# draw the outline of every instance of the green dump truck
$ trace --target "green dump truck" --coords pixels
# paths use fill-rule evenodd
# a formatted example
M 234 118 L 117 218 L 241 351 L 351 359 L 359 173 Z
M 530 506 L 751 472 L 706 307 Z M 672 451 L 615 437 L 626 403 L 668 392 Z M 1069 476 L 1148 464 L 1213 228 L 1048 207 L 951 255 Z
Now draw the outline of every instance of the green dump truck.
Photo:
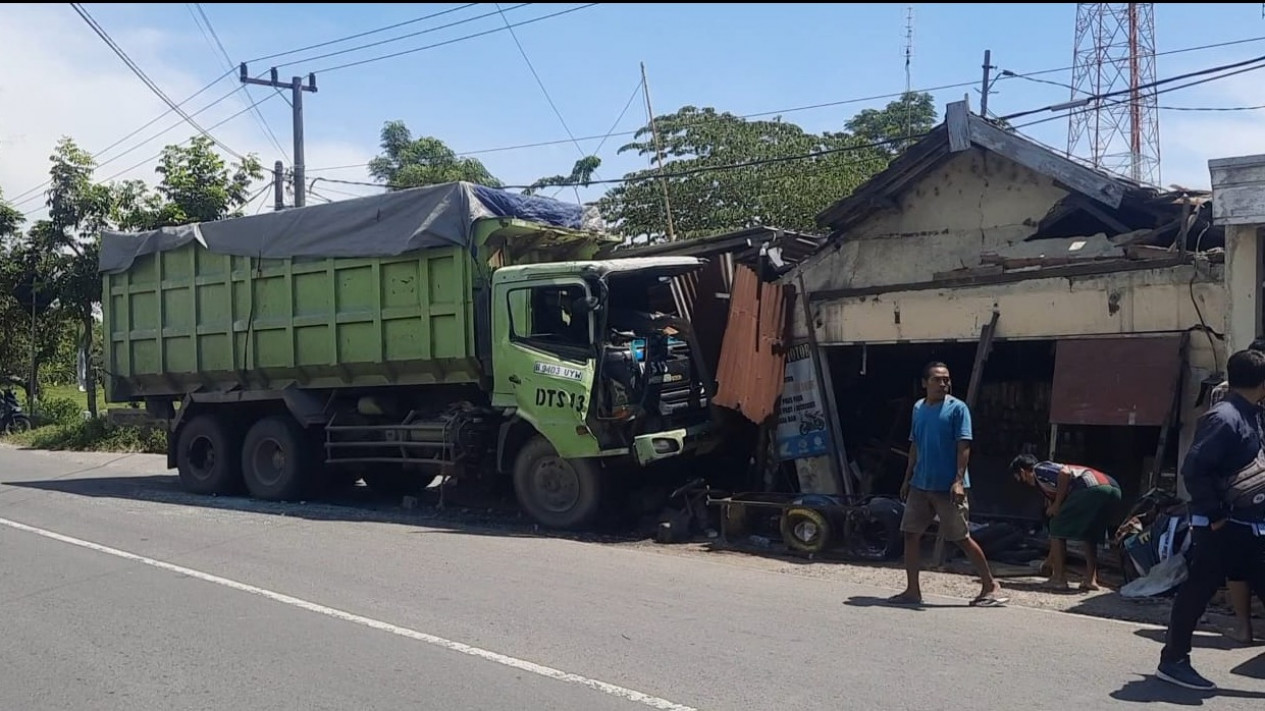
M 204 494 L 246 493 L 265 500 L 293 500 L 314 495 L 332 483 L 363 479 L 368 486 L 397 494 L 429 485 L 439 476 L 511 477 L 521 507 L 542 526 L 572 528 L 594 524 L 619 480 L 666 459 L 699 454 L 715 447 L 710 382 L 688 326 L 673 315 L 671 281 L 703 264 L 689 257 L 594 260 L 593 255 L 612 239 L 594 231 L 589 209 L 460 182 L 260 215 L 137 233 L 104 232 L 101 247 L 107 401 L 139 407 L 169 428 L 168 462 L 188 491 Z

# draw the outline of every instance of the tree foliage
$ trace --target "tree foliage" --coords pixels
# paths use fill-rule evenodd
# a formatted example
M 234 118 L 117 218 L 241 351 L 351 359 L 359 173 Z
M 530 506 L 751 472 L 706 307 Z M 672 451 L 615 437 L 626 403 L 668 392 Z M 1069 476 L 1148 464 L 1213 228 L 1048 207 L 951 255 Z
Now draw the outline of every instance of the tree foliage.
M 569 175 L 555 175 L 539 179 L 521 192 L 526 195 L 532 195 L 545 188 L 557 186 L 568 187 L 588 187 L 591 182 L 593 174 L 601 164 L 601 159 L 596 156 L 586 156 L 575 163 Z
M 241 209 L 249 200 L 249 190 L 252 184 L 265 176 L 262 165 L 255 155 L 247 155 L 244 160 L 230 164 L 214 150 L 214 141 L 204 136 L 196 136 L 186 146 L 172 145 L 165 147 L 155 170 L 160 179 L 153 192 L 141 181 L 127 181 L 111 187 L 114 204 L 113 216 L 120 229 L 153 229 L 158 227 L 212 221 L 240 215 Z
M 380 141 L 382 154 L 371 160 L 368 167 L 371 177 L 392 189 L 403 189 L 459 181 L 469 182 L 492 187 L 502 187 L 502 183 L 477 159 L 459 156 L 440 139 L 426 136 L 415 139 L 403 121 L 388 121 L 381 130 Z
M 928 94 L 909 94 L 880 110 L 870 109 L 859 113 L 839 132 L 812 133 L 782 119 L 750 120 L 710 108 L 687 107 L 655 119 L 664 158 L 661 178 L 658 166 L 626 175 L 624 183 L 610 190 L 599 203 L 607 220 L 615 223 L 623 234 L 655 240 L 665 237 L 668 221 L 663 198 L 663 182 L 667 185 L 668 203 L 676 237 L 690 238 L 761 225 L 816 232 L 815 215 L 886 167 L 891 160 L 936 124 L 934 102 Z M 657 155 L 651 127 L 644 126 L 620 152 L 634 152 L 652 163 Z
M 264 175 L 258 159 L 252 155 L 231 166 L 213 150 L 212 140 L 197 136 L 186 146 L 172 145 L 165 148 L 155 171 L 160 178 L 153 189 L 140 180 L 105 185 L 94 181 L 95 159 L 68 137 L 59 141 L 50 157 L 49 186 L 46 192 L 47 218 L 34 222 L 24 235 L 18 231 L 21 219 L 0 202 L 0 329 L 9 336 L 0 351 L 0 376 L 30 372 L 31 364 L 30 339 L 33 329 L 36 340 L 36 365 L 42 375 L 59 380 L 74 371 L 77 352 L 93 353 L 87 373 L 88 410 L 96 413 L 96 357 L 100 350 L 95 312 L 101 300 L 102 281 L 97 266 L 102 229 L 150 229 L 163 226 L 210 221 L 238 214 L 247 201 L 251 183 Z

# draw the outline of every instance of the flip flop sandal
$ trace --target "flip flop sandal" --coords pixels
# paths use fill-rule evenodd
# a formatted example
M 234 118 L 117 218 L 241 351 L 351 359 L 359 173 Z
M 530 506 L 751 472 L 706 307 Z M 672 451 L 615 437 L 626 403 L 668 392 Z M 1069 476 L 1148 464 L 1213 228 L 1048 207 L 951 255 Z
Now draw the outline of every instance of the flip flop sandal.
M 886 601 L 888 604 L 904 606 L 919 606 L 923 604 L 922 600 L 913 598 L 903 595 L 895 595 L 890 597 Z
M 991 593 L 987 595 L 981 595 L 970 602 L 971 607 L 1000 607 L 1005 605 L 1009 600 L 1009 598 L 995 593 Z

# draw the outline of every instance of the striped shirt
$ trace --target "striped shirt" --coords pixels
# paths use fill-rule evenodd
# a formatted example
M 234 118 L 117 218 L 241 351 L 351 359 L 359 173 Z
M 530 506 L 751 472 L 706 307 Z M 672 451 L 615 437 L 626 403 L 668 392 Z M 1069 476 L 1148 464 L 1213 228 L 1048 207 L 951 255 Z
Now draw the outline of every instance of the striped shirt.
M 1037 464 L 1034 468 L 1034 474 L 1040 489 L 1047 499 L 1053 501 L 1056 495 L 1059 475 L 1065 467 L 1071 470 L 1072 475 L 1069 485 L 1069 494 L 1075 491 L 1099 486 L 1110 485 L 1119 488 L 1118 483 L 1110 476 L 1093 468 L 1077 465 L 1072 465 L 1048 461 L 1044 461 Z

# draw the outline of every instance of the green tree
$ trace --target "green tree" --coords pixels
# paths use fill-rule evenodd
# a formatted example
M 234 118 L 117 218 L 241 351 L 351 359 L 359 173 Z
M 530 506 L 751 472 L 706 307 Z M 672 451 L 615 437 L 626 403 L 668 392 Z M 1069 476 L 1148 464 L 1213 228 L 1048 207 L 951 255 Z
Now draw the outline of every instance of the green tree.
M 934 103 L 929 95 L 909 95 L 908 100 L 894 101 L 882 110 L 864 110 L 845 125 L 845 131 L 814 134 L 780 118 L 754 121 L 710 108 L 685 107 L 672 114 L 654 119 L 664 157 L 662 180 L 657 166 L 625 175 L 625 182 L 607 192 L 599 203 L 605 217 L 627 235 L 657 241 L 665 236 L 668 223 L 663 194 L 665 181 L 673 226 L 677 238 L 692 238 L 760 225 L 815 232 L 815 215 L 827 205 L 843 197 L 883 168 L 910 143 L 908 137 L 923 133 L 935 125 Z M 645 126 L 619 152 L 634 152 L 651 162 L 657 154 L 650 126 Z
M 575 163 L 570 174 L 565 176 L 557 175 L 539 179 L 522 191 L 523 195 L 532 195 L 547 187 L 557 186 L 578 187 L 588 187 L 592 179 L 592 175 L 601 164 L 601 159 L 596 156 L 586 156 Z
M 249 190 L 253 183 L 264 177 L 264 171 L 257 157 L 251 153 L 239 162 L 230 164 L 214 150 L 214 142 L 204 136 L 195 136 L 187 146 L 171 145 L 164 148 L 155 172 L 160 178 L 155 191 L 151 191 L 142 181 L 127 181 L 111 186 L 112 207 L 110 213 L 113 222 L 122 229 L 143 230 L 166 226 L 212 221 L 241 215 L 241 209 L 249 200 Z
M 31 245 L 58 261 L 51 269 L 59 275 L 55 281 L 57 299 L 65 313 L 80 325 L 80 347 L 84 353 L 92 353 L 95 327 L 95 307 L 101 301 L 101 280 L 97 271 L 100 231 L 109 225 L 114 206 L 113 191 L 109 187 L 94 183 L 92 177 L 96 163 L 92 156 L 69 138 L 62 138 L 50 158 L 50 184 L 47 193 L 48 219 L 35 222 L 28 234 Z M 90 366 L 85 384 L 88 395 L 88 409 L 93 415 L 97 413 L 95 371 Z
M 919 137 L 935 127 L 937 115 L 933 97 L 927 93 L 905 93 L 901 98 L 890 102 L 884 109 L 866 109 L 859 112 L 845 124 L 847 131 L 857 137 L 869 142 L 886 144 L 881 148 L 894 157 L 918 141 Z
M 502 183 L 491 174 L 479 160 L 467 157 L 460 157 L 442 141 L 433 137 L 414 138 L 403 121 L 387 121 L 380 134 L 382 154 L 370 161 L 368 168 L 371 176 L 391 189 L 404 189 L 457 181 L 464 181 L 492 187 L 502 187 Z

